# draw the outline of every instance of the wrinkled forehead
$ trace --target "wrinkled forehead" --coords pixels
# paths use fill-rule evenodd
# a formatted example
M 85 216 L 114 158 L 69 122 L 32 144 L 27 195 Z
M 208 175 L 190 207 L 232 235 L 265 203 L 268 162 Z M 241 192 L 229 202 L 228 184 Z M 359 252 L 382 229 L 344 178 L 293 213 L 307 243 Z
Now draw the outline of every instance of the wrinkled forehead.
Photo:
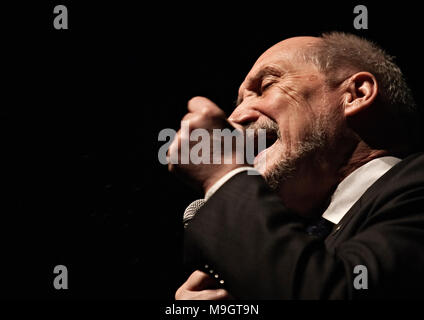
M 247 75 L 240 89 L 249 81 L 255 78 L 265 69 L 281 69 L 282 72 L 289 72 L 305 66 L 306 63 L 303 55 L 307 54 L 307 49 L 315 45 L 321 41 L 319 38 L 313 37 L 295 37 L 279 42 L 264 52 L 255 63 Z
M 294 37 L 282 41 L 274 45 L 264 52 L 258 59 L 254 65 L 258 65 L 274 61 L 282 61 L 280 62 L 289 61 L 294 61 L 298 60 L 306 53 L 307 49 L 317 45 L 318 43 L 322 41 L 320 38 L 314 37 Z

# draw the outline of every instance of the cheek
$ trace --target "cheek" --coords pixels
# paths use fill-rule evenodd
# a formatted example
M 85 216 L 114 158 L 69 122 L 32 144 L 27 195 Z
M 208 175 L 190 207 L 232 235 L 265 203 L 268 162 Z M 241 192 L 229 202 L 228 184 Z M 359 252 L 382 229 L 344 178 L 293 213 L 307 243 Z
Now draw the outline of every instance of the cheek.
M 267 93 L 265 97 L 262 100 L 263 111 L 266 115 L 275 120 L 282 117 L 289 111 L 290 107 L 290 99 L 286 96 L 280 93 L 278 89 L 275 89 L 271 92 Z
M 279 127 L 282 139 L 284 144 L 289 146 L 297 142 L 307 135 L 311 131 L 316 118 L 316 114 L 307 106 L 296 104 L 291 103 L 285 100 L 284 107 L 281 106 L 272 110 L 272 117 L 277 123 Z M 281 100 L 278 102 L 282 102 Z
M 268 94 L 263 98 L 262 102 L 264 112 L 267 116 L 276 121 L 279 127 L 284 147 L 289 153 L 299 141 L 303 140 L 313 129 L 313 125 L 322 105 L 322 95 L 312 94 L 312 91 L 305 96 L 300 97 L 295 91 L 279 86 L 268 92 Z
M 315 104 L 316 95 L 313 95 L 314 91 L 304 87 L 303 90 L 298 90 L 293 87 L 279 84 L 281 85 L 276 85 L 266 93 L 263 99 L 263 105 L 269 114 L 274 119 L 276 119 L 287 113 L 291 113 L 295 114 L 298 113 L 301 115 L 306 112 L 310 114 L 314 112 L 313 107 Z

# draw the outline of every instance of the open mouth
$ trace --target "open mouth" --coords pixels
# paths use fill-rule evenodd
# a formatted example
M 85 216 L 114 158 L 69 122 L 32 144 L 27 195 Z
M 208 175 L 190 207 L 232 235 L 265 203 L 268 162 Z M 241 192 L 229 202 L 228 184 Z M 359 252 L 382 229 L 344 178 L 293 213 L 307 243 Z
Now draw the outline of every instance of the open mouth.
M 268 129 L 266 132 L 265 141 L 265 145 L 260 145 L 259 140 L 258 134 L 256 132 L 255 137 L 255 157 L 257 157 L 266 150 L 273 146 L 277 141 L 279 138 L 277 131 Z
M 266 137 L 266 148 L 268 148 L 272 146 L 278 139 L 278 135 L 276 131 L 272 130 L 267 130 Z

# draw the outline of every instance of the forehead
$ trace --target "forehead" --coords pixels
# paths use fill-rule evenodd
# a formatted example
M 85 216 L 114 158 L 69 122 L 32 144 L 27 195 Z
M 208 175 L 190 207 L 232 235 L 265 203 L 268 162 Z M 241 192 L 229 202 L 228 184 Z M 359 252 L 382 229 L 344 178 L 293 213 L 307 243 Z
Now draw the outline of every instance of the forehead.
M 271 62 L 286 62 L 290 61 L 292 62 L 296 61 L 299 62 L 301 56 L 305 53 L 307 49 L 318 44 L 321 40 L 320 38 L 312 37 L 293 37 L 280 42 L 271 47 L 262 54 L 258 59 L 255 64 L 255 66 Z
M 287 72 L 308 66 L 302 58 L 307 48 L 317 44 L 320 40 L 319 38 L 311 37 L 295 37 L 297 38 L 292 38 L 279 42 L 264 52 L 257 60 L 248 74 L 240 89 L 248 82 L 254 80 L 262 75 L 267 73 L 266 70 L 280 70 L 283 72 Z

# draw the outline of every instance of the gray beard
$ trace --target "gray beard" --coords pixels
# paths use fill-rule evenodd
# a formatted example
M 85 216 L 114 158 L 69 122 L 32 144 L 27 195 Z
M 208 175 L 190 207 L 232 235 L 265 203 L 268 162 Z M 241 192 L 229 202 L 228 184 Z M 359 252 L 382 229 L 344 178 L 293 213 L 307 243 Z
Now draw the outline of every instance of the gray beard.
M 281 154 L 281 159 L 270 168 L 263 174 L 264 179 L 272 190 L 278 191 L 284 182 L 293 178 L 298 170 L 300 163 L 304 162 L 307 159 L 319 161 L 319 155 L 324 148 L 328 145 L 328 140 L 325 128 L 328 128 L 328 121 L 322 118 L 318 118 L 309 130 L 309 133 L 304 136 L 302 140 L 298 142 L 293 149 L 295 151 L 285 155 Z M 263 129 L 276 131 L 279 140 L 283 142 L 281 138 L 281 134 L 277 124 L 271 120 L 267 120 L 260 123 L 255 123 L 251 124 L 246 128 L 253 129 Z
M 304 162 L 307 159 L 316 159 L 315 155 L 316 155 L 324 148 L 326 140 L 321 136 L 313 134 L 308 140 L 300 142 L 297 145 L 295 153 L 281 158 L 280 160 L 264 173 L 264 179 L 272 190 L 278 191 L 283 183 L 293 178 L 298 171 L 300 164 Z

